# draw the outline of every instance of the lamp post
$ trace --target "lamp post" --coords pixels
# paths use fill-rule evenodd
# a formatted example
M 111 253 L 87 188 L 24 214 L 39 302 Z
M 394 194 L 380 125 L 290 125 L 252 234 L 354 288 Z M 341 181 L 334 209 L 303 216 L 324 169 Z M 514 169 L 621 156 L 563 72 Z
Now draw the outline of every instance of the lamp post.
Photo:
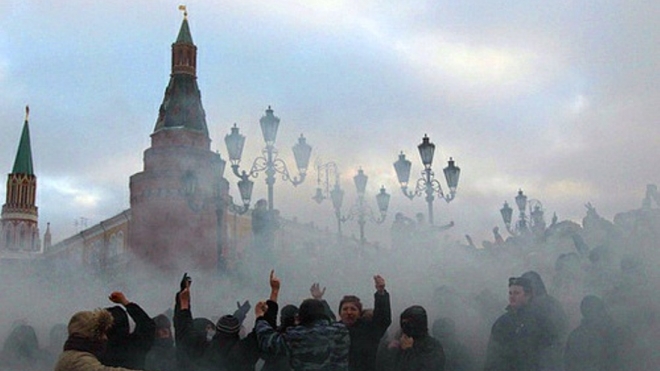
M 445 194 L 439 181 L 435 179 L 435 175 L 432 169 L 432 165 L 435 149 L 435 145 L 431 143 L 426 133 L 418 147 L 423 166 L 422 177 L 417 180 L 416 186 L 414 191 L 408 189 L 411 167 L 411 162 L 405 158 L 404 152 L 400 152 L 398 160 L 394 164 L 394 166 L 403 194 L 411 200 L 415 197 L 425 194 L 428 207 L 429 223 L 433 225 L 433 203 L 436 194 L 440 199 L 444 199 L 447 203 L 451 202 L 455 197 L 460 173 L 460 168 L 456 166 L 454 160 L 450 157 L 448 164 L 443 170 L 446 181 L 450 191 L 448 195 Z
M 274 209 L 273 196 L 273 186 L 275 182 L 275 176 L 277 173 L 281 174 L 284 181 L 289 181 L 295 186 L 304 182 L 312 148 L 307 144 L 303 134 L 299 137 L 298 142 L 293 148 L 294 155 L 299 175 L 296 177 L 292 177 L 289 172 L 286 164 L 282 159 L 278 158 L 278 151 L 274 146 L 280 121 L 278 117 L 274 116 L 273 111 L 269 105 L 265 115 L 260 120 L 260 124 L 262 133 L 266 147 L 262 149 L 262 156 L 255 158 L 253 163 L 249 172 L 239 171 L 239 166 L 241 159 L 246 136 L 241 135 L 235 123 L 231 130 L 230 134 L 225 136 L 225 142 L 228 151 L 232 169 L 234 174 L 242 180 L 244 176 L 257 178 L 259 172 L 265 172 L 266 176 L 266 183 L 268 187 L 268 208 L 270 212 Z
M 235 204 L 231 198 L 227 199 L 223 197 L 223 191 L 226 186 L 223 182 L 219 183 L 216 192 L 216 211 L 217 245 L 217 268 L 220 273 L 224 273 L 227 267 L 225 258 L 223 254 L 226 234 L 222 232 L 225 225 L 225 210 L 234 214 L 233 237 L 231 244 L 235 250 L 236 244 L 236 237 L 237 215 L 246 213 L 249 209 L 253 187 L 253 183 L 244 171 L 238 183 L 239 192 L 241 197 L 242 205 Z M 218 165 L 219 179 L 223 178 L 226 165 L 226 161 L 220 159 Z
M 380 224 L 384 222 L 386 217 L 390 199 L 390 195 L 386 191 L 383 185 L 378 195 L 375 195 L 380 216 L 376 218 L 372 209 L 366 204 L 365 199 L 366 185 L 368 180 L 368 176 L 364 174 L 363 170 L 359 169 L 357 175 L 353 177 L 356 188 L 358 197 L 356 204 L 351 207 L 348 215 L 340 217 L 339 221 L 344 222 L 356 218 L 360 229 L 360 242 L 363 246 L 366 241 L 364 234 L 364 227 L 368 219 L 375 223 Z M 343 191 L 339 190 L 336 184 L 334 197 L 331 193 L 332 200 L 338 211 L 343 200 Z
M 338 239 L 341 239 L 342 232 L 341 229 L 341 208 L 343 201 L 344 192 L 341 188 L 339 182 L 340 175 L 336 163 L 332 162 L 316 165 L 317 175 L 317 185 L 316 194 L 311 198 L 320 204 L 325 200 L 329 198 L 332 203 L 337 223 Z M 334 177 L 334 184 L 331 189 L 331 177 Z M 324 177 L 321 176 L 323 172 Z
M 528 201 L 528 198 L 520 188 L 515 198 L 515 202 L 519 212 L 518 220 L 512 229 L 512 224 L 513 210 L 506 201 L 500 211 L 500 213 L 505 224 L 507 231 L 512 235 L 522 235 L 529 232 L 533 232 L 537 233 L 545 230 L 545 226 L 543 206 L 539 200 L 533 199 Z M 529 206 L 529 217 L 526 212 Z

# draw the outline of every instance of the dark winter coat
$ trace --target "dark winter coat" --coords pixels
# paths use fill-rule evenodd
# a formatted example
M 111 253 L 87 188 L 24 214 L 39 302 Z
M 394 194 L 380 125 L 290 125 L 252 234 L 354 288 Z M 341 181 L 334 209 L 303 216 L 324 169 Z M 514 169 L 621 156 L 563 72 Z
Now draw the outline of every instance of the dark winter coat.
M 291 367 L 288 356 L 287 354 L 268 354 L 264 352 L 260 352 L 260 356 L 264 359 L 264 364 L 261 371 L 290 371 Z M 276 328 L 277 316 L 279 309 L 278 303 L 267 299 L 267 310 L 263 317 L 273 328 Z M 281 326 L 276 329 L 277 333 L 282 333 L 286 332 L 287 327 Z
M 243 339 L 239 338 L 238 334 L 226 334 L 219 332 L 209 342 L 206 338 L 206 332 L 198 318 L 196 326 L 189 309 L 183 309 L 175 308 L 174 323 L 176 338 L 176 350 L 178 369 L 188 371 L 232 371 L 253 370 L 258 357 L 256 338 L 254 332 Z
M 428 335 L 414 338 L 413 346 L 408 349 L 392 348 L 387 350 L 382 355 L 383 359 L 378 362 L 383 365 L 384 371 L 445 371 L 445 356 L 443 348 L 439 341 Z
M 178 370 L 176 362 L 175 348 L 173 339 L 160 339 L 156 338 L 151 350 L 147 354 L 145 362 L 145 369 L 151 371 L 174 371 Z
M 350 343 L 350 336 L 347 328 L 342 323 L 331 323 L 326 319 L 318 319 L 307 325 L 301 325 L 288 328 L 283 334 L 278 332 L 262 316 L 256 320 L 255 329 L 260 350 L 266 353 L 276 355 L 287 355 L 293 370 L 300 371 L 348 371 L 348 358 Z
M 144 369 L 146 354 L 152 347 L 155 337 L 155 323 L 151 317 L 138 305 L 134 303 L 130 303 L 125 306 L 126 312 L 119 306 L 108 308 L 114 318 L 114 323 L 108 334 L 107 350 L 99 359 L 104 365 L 134 369 Z M 132 318 L 135 324 L 134 332 L 130 332 L 129 326 L 128 315 Z
M 498 318 L 492 327 L 486 355 L 485 371 L 537 371 L 539 367 L 539 361 L 541 348 L 548 343 L 547 334 L 527 305 L 515 311 L 507 307 L 507 312 Z
M 374 309 L 372 319 L 359 318 L 354 325 L 348 327 L 351 339 L 351 344 L 349 358 L 349 369 L 352 371 L 371 371 L 375 370 L 376 364 L 376 357 L 380 340 L 386 332 L 392 321 L 391 316 L 391 310 L 389 293 L 386 291 L 382 294 L 374 293 Z
M 612 319 L 604 313 L 601 313 L 596 316 L 585 316 L 579 326 L 571 332 L 568 338 L 564 352 L 564 367 L 565 371 L 609 371 L 622 370 L 622 365 L 620 361 L 620 354 L 622 349 L 624 336 L 623 332 L 614 324 Z

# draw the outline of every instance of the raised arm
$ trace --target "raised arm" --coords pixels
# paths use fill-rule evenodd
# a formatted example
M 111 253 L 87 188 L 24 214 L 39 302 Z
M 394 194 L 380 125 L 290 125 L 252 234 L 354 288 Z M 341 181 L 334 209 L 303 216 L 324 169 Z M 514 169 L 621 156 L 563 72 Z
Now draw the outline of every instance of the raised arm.
M 113 302 L 123 305 L 129 315 L 133 320 L 135 324 L 135 329 L 130 337 L 139 341 L 139 346 L 145 350 L 149 350 L 153 344 L 155 337 L 155 323 L 151 317 L 137 304 L 128 300 L 122 292 L 116 291 L 110 294 L 109 299 Z
M 265 353 L 273 355 L 279 355 L 288 354 L 288 348 L 283 334 L 278 333 L 272 325 L 266 320 L 264 316 L 268 310 L 268 305 L 264 302 L 259 302 L 255 307 L 255 316 L 256 318 L 254 331 L 256 334 L 259 350 Z

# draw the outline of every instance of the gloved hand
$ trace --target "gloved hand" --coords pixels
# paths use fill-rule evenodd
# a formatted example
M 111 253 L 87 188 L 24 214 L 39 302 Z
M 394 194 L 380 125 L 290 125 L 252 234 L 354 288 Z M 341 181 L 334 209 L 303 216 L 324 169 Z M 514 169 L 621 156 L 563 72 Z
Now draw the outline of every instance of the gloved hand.
M 251 306 L 249 300 L 246 300 L 242 305 L 237 300 L 237 309 L 233 314 L 239 321 L 242 324 L 250 310 Z

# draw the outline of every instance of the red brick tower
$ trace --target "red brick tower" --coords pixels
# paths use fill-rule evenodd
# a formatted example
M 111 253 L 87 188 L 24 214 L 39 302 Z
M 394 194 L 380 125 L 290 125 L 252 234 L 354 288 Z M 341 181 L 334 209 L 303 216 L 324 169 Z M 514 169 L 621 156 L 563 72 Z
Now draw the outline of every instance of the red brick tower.
M 42 252 L 38 226 L 38 210 L 35 203 L 36 199 L 37 180 L 33 168 L 28 120 L 30 108 L 26 107 L 26 115 L 15 161 L 12 172 L 8 176 L 6 191 L 6 202 L 2 207 L 0 223 L 0 249 L 25 253 Z
M 203 270 L 222 269 L 222 249 L 224 237 L 223 216 L 225 212 L 222 201 L 227 197 L 227 181 L 221 177 L 225 163 L 218 154 L 210 150 L 210 141 L 196 76 L 197 47 L 193 44 L 186 13 L 184 17 L 176 42 L 172 46 L 172 62 L 170 78 L 151 139 L 151 147 L 144 152 L 144 170 L 130 177 L 130 199 L 132 215 L 128 242 L 132 251 L 144 261 L 166 271 Z

